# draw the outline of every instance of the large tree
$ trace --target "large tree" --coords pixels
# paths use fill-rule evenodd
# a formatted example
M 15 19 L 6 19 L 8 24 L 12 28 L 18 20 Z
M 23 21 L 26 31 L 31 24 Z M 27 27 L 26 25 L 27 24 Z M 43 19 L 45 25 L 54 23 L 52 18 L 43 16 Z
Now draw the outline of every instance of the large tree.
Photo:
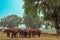
M 37 29 L 41 27 L 40 16 L 36 16 L 35 18 L 30 15 L 24 15 L 24 23 L 28 29 L 29 27 L 33 29 Z
M 59 6 L 60 2 L 60 0 L 24 0 L 24 10 L 26 15 L 31 14 L 34 18 L 37 14 L 38 16 L 38 14 L 40 11 L 41 9 L 43 12 L 45 21 L 46 20 L 50 20 L 48 21 L 53 20 L 55 23 L 55 27 L 57 30 L 57 34 L 59 31 L 59 22 L 60 18 L 59 20 L 60 14 L 60 10 L 59 12 L 60 8 L 60 4 Z
M 21 24 L 22 18 L 17 16 L 18 15 L 9 15 L 9 16 L 2 18 L 1 19 L 0 25 L 6 27 L 12 27 L 10 28 L 17 27 L 19 23 L 20 24 Z

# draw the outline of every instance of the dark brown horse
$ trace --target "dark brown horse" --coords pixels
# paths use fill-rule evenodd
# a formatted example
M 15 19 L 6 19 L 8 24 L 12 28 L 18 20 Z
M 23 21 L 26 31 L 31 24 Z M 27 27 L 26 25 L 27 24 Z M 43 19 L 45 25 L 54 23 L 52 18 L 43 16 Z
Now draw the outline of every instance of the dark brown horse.
M 20 29 L 18 29 L 19 37 L 23 37 L 24 35 L 24 30 Z
M 11 29 L 6 29 L 2 32 L 7 33 L 7 37 L 10 37 Z
M 12 38 L 15 37 L 15 38 L 18 37 L 17 33 L 18 35 L 18 30 L 16 29 L 12 29 L 12 31 L 10 32 L 12 32 L 11 36 Z
M 41 30 L 36 30 L 36 35 L 40 37 L 41 35 Z

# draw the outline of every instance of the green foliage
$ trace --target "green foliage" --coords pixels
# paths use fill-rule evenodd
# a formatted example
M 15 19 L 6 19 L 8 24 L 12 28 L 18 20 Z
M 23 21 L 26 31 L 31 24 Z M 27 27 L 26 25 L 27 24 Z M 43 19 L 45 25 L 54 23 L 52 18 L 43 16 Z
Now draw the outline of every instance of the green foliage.
M 17 24 L 21 24 L 22 18 L 17 16 L 18 15 L 9 15 L 9 16 L 2 18 L 0 24 L 2 25 L 0 26 L 9 27 L 14 27 L 19 25 Z
M 23 7 L 26 15 L 30 15 L 29 14 L 33 16 L 34 18 L 37 14 L 37 10 L 39 7 L 39 5 L 34 3 L 36 2 L 34 1 L 37 1 L 37 3 L 41 0 L 24 0 L 24 4 Z
M 36 29 L 40 28 L 41 24 L 39 15 L 38 17 L 37 15 L 35 18 L 29 15 L 24 15 L 24 22 L 27 28 L 30 28 L 28 27 L 35 29 Z
M 26 15 L 30 15 L 29 14 L 33 17 L 36 17 L 40 11 L 41 9 L 43 12 L 44 16 L 44 20 L 53 20 L 55 23 L 56 26 L 57 24 L 56 28 L 58 25 L 59 22 L 60 24 L 59 19 L 60 21 L 60 0 L 29 0 L 24 0 L 24 10 Z M 33 3 L 37 1 L 37 4 Z M 39 3 L 41 1 L 40 5 Z M 38 11 L 37 12 L 37 10 L 38 10 Z
M 40 11 L 41 10 L 43 10 L 44 14 L 45 15 L 47 14 L 48 15 L 51 17 L 48 18 L 53 17 L 51 16 L 53 12 L 54 12 L 55 7 L 60 7 L 59 3 L 60 5 L 60 0 L 44 0 L 46 1 L 43 0 L 23 0 L 24 2 L 24 3 L 23 7 L 26 15 L 27 15 L 31 14 L 34 18 Z M 46 19 L 46 15 L 45 17 L 45 21 Z M 39 3 L 41 1 L 40 5 Z M 37 2 L 37 4 L 34 3 Z M 38 10 L 38 11 L 37 12 L 37 10 Z M 47 12 L 46 11 L 47 9 Z M 49 14 L 50 14 L 51 15 L 49 15 Z M 49 20 L 50 20 L 51 19 L 49 19 Z

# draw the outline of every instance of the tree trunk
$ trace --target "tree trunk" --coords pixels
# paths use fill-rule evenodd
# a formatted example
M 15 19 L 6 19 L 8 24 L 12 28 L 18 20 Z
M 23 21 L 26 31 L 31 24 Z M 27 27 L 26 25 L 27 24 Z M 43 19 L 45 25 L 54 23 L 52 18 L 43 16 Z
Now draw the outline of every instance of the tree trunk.
M 53 15 L 54 20 L 55 24 L 55 27 L 57 31 L 57 35 L 59 33 L 59 29 L 58 18 L 57 12 L 56 9 L 58 8 L 55 7 Z
M 58 35 L 59 33 L 59 24 L 55 22 L 55 27 L 56 29 Z

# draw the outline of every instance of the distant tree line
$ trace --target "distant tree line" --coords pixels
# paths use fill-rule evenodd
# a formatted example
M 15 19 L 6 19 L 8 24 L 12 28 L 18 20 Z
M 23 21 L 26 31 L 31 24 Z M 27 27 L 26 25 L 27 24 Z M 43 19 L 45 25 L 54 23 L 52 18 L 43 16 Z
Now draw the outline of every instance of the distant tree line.
M 28 29 L 29 27 L 35 29 L 37 29 L 41 27 L 40 16 L 36 16 L 34 19 L 33 17 L 28 15 L 29 16 L 23 15 L 25 16 L 21 17 L 17 15 L 9 15 L 3 18 L 2 19 L 1 17 L 0 26 L 13 28 L 14 27 L 18 27 L 18 25 L 25 24 Z

